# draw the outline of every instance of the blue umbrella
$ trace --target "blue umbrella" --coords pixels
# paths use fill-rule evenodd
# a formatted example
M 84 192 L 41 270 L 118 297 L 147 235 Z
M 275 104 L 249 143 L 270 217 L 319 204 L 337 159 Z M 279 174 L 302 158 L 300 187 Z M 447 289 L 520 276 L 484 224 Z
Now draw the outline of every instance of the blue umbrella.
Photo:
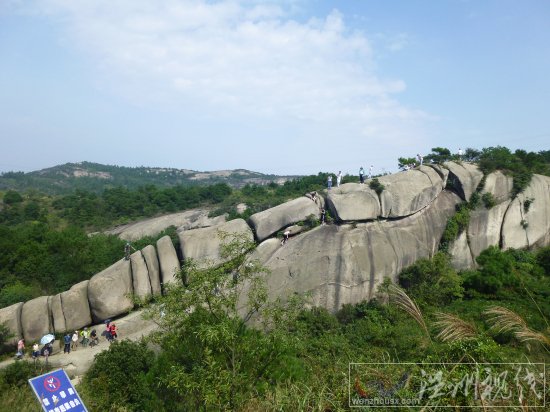
M 40 340 L 40 344 L 44 344 L 43 345 L 50 343 L 54 340 L 55 340 L 55 336 L 52 334 L 46 334 L 48 335 L 44 335 Z

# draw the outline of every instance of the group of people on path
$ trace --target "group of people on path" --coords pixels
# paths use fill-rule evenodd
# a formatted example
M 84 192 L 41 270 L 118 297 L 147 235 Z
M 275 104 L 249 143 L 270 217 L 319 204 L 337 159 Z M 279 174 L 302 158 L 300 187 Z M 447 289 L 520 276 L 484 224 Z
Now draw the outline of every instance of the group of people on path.
M 68 333 L 63 337 L 64 343 L 64 353 L 69 353 L 76 350 L 80 344 L 84 347 L 91 347 L 95 346 L 99 343 L 99 339 L 96 330 L 89 331 L 88 328 L 85 328 L 81 331 L 75 330 L 72 334 Z

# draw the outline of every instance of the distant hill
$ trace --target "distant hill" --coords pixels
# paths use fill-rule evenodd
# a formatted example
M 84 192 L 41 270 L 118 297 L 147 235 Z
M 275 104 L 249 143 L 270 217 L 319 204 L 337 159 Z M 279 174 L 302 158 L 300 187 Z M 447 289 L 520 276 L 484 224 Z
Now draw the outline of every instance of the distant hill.
M 107 165 L 88 162 L 81 162 L 77 163 L 68 163 L 41 170 L 26 173 L 22 172 L 7 172 L 0 175 L 0 190 L 12 189 L 22 191 L 29 189 L 35 189 L 45 193 L 54 194 L 61 194 L 73 191 L 75 189 L 84 189 L 96 192 L 100 192 L 106 188 L 120 186 L 131 188 L 147 185 L 154 185 L 160 187 L 168 187 L 178 185 L 188 186 L 221 183 L 226 183 L 231 186 L 239 188 L 247 184 L 256 184 L 283 183 L 298 176 L 286 176 L 268 175 L 243 169 L 203 172 L 185 169 L 150 167 L 130 167 Z

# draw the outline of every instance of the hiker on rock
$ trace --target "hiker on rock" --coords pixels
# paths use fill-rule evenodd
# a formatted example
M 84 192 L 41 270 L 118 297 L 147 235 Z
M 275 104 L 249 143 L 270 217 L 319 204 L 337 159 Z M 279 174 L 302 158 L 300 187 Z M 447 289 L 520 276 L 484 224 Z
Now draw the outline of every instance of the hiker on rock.
M 336 183 L 337 187 L 339 187 L 341 183 L 342 179 L 342 173 L 340 170 L 337 175 L 337 178 Z
M 132 250 L 136 251 L 136 249 L 129 243 L 131 242 L 126 242 L 124 249 L 125 255 L 125 260 L 130 260 L 131 249 Z
M 17 359 L 22 359 L 24 355 L 25 347 L 25 343 L 24 339 L 20 339 L 18 342 L 17 347 L 17 351 L 16 355 Z
M 359 174 L 360 184 L 364 184 L 364 170 L 362 166 L 361 166 L 359 170 Z
M 330 173 L 327 179 L 327 185 L 329 191 L 332 187 L 332 176 Z

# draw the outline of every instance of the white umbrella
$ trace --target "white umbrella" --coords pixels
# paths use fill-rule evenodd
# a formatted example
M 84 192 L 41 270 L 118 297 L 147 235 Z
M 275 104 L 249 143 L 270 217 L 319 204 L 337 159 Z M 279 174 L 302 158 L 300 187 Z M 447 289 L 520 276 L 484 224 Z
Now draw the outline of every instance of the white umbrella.
M 46 334 L 48 335 L 44 335 L 40 340 L 40 344 L 42 344 L 44 345 L 49 343 L 55 340 L 55 336 L 52 334 Z

